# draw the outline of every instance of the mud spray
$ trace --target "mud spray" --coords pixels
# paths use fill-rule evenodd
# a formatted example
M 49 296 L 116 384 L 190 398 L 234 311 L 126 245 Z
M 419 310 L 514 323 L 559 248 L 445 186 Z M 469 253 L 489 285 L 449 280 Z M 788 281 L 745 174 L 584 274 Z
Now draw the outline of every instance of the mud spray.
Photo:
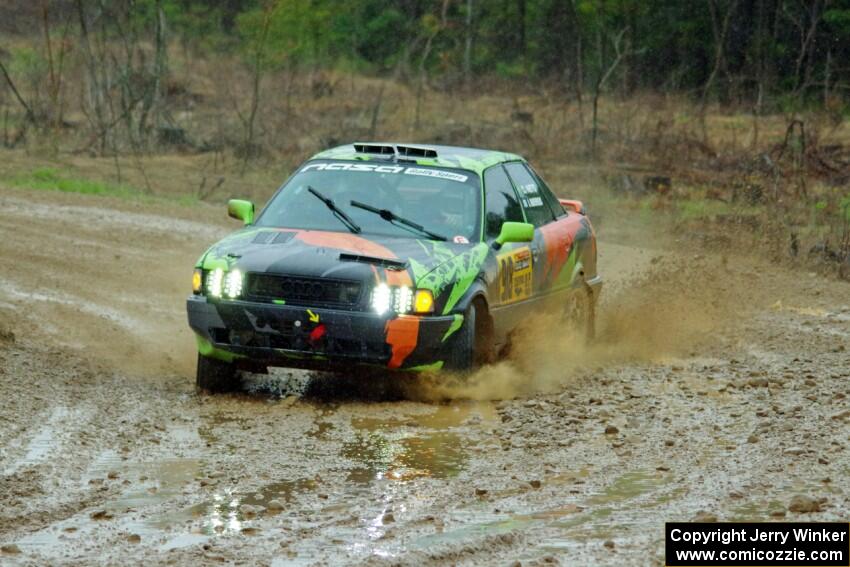
M 678 258 L 655 263 L 632 282 L 607 295 L 604 290 L 597 311 L 597 337 L 590 341 L 558 315 L 542 314 L 530 319 L 514 334 L 511 355 L 498 363 L 484 367 L 470 375 L 461 376 L 444 373 L 418 376 L 407 383 L 406 392 L 410 398 L 425 401 L 437 401 L 453 399 L 490 400 L 508 399 L 558 390 L 595 368 L 627 363 L 654 362 L 689 354 L 721 325 L 731 322 L 742 311 L 729 297 L 727 276 L 721 263 L 694 262 Z

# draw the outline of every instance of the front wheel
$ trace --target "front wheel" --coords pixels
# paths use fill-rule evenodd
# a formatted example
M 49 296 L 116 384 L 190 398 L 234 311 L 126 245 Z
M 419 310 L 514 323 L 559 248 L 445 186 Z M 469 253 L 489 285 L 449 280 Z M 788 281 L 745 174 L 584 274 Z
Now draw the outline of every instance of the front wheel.
M 212 393 L 229 392 L 238 390 L 241 384 L 234 365 L 217 359 L 205 357 L 199 353 L 197 360 L 196 387 L 200 390 L 208 391 Z
M 461 372 L 468 371 L 474 368 L 476 361 L 476 307 L 472 303 L 465 312 L 462 326 L 451 339 L 450 348 L 446 362 L 445 367 L 449 370 Z

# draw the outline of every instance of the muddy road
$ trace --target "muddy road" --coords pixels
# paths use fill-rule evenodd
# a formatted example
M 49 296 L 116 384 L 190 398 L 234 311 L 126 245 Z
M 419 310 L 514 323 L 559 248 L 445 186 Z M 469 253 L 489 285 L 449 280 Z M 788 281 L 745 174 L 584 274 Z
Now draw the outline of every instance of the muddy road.
M 447 378 L 407 381 L 318 376 L 293 371 L 245 378 L 246 394 L 198 397 L 193 388 L 194 351 L 184 312 L 192 264 L 205 245 L 230 230 L 219 207 L 189 207 L 0 189 L 0 564 L 234 563 L 259 564 L 537 564 L 662 564 L 664 520 L 848 520 L 850 493 L 850 285 L 755 259 L 694 250 L 687 240 L 677 243 L 617 229 L 616 218 L 608 217 L 600 230 L 600 272 L 606 279 L 597 343 L 583 348 L 544 316 L 531 324 L 515 358 L 482 371 L 463 383 Z

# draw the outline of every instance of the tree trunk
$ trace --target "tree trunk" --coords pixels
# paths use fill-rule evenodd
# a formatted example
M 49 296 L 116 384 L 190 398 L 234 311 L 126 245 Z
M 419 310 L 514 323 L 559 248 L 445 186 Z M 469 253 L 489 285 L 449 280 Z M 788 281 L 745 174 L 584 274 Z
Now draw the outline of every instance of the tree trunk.
M 721 16 L 719 0 L 709 0 L 708 4 L 711 14 L 712 26 L 715 43 L 714 60 L 712 70 L 703 88 L 700 109 L 700 122 L 704 143 L 708 144 L 708 135 L 706 121 L 706 113 L 709 93 L 719 72 L 724 64 L 725 45 L 732 15 L 735 11 L 738 0 L 731 0 L 725 15 Z
M 517 0 L 518 20 L 518 49 L 521 56 L 524 57 L 526 49 L 526 0 Z
M 464 69 L 464 86 L 466 91 L 470 93 L 471 87 L 471 65 L 473 42 L 473 10 L 474 0 L 467 0 L 466 9 L 466 18 L 465 22 L 466 32 L 463 63 Z

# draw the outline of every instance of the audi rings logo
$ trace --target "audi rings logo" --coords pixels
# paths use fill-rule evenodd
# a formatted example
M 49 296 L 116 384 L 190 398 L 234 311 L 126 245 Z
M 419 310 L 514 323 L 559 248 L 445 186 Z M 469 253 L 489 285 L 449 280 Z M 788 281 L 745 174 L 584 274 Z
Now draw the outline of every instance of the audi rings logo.
M 280 284 L 281 293 L 285 296 L 293 296 L 301 298 L 314 298 L 319 299 L 324 297 L 325 291 L 324 286 L 321 282 L 303 280 L 291 278 L 283 278 Z

